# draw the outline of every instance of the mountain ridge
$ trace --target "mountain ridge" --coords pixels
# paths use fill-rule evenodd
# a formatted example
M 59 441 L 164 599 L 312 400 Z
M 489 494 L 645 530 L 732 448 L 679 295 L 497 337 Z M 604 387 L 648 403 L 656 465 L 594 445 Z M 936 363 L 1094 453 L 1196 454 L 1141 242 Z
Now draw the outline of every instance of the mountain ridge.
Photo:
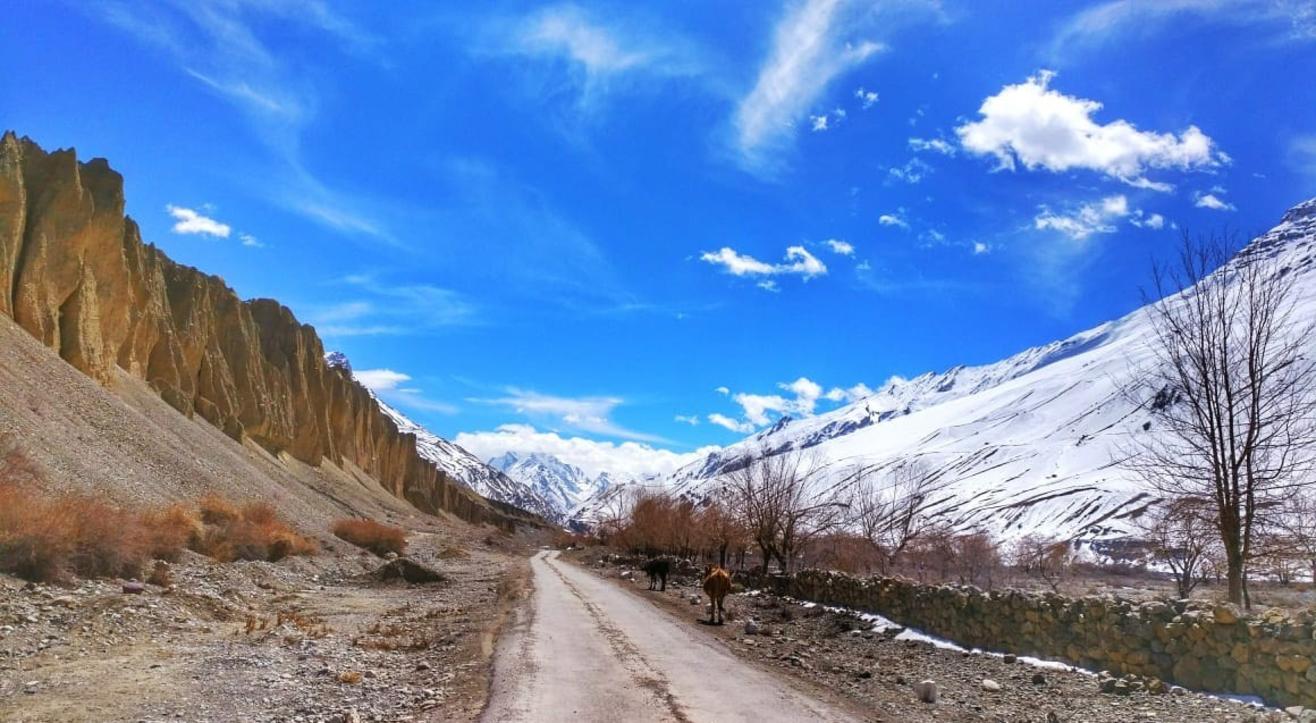
M 1068 538 L 1100 539 L 1128 535 L 1142 511 L 1156 496 L 1120 462 L 1126 446 L 1143 434 L 1155 433 L 1155 421 L 1145 408 L 1133 405 L 1120 391 L 1125 379 L 1151 360 L 1145 306 L 1123 316 L 1056 341 L 1032 347 L 994 363 L 929 372 L 909 380 L 893 380 L 869 396 L 823 414 L 802 419 L 780 418 L 773 426 L 678 469 L 663 480 L 662 486 L 682 496 L 704 497 L 716 486 L 716 478 L 751 454 L 806 450 L 820 457 L 830 480 L 861 465 L 880 471 L 905 459 L 924 459 L 936 470 L 938 490 L 931 513 L 959 530 L 987 530 L 1007 539 L 1034 532 Z M 1316 198 L 1290 207 L 1276 227 L 1250 241 L 1217 274 L 1259 256 L 1280 256 L 1281 273 L 1302 273 L 1296 299 L 1304 315 L 1316 315 Z
M 389 491 L 427 513 L 447 512 L 472 522 L 489 522 L 508 527 L 535 520 L 519 509 L 478 496 L 417 453 L 415 436 L 401 431 L 363 386 L 325 362 L 322 342 L 312 327 L 299 322 L 288 308 L 271 299 L 242 300 L 218 277 L 178 263 L 142 239 L 137 224 L 124 213 L 123 179 L 104 158 L 80 162 L 72 149 L 47 152 L 31 140 L 9 131 L 0 136 L 0 312 L 83 374 L 109 387 L 120 370 L 147 383 L 166 403 L 187 417 L 201 417 L 236 441 L 250 441 L 277 457 L 284 455 L 313 466 L 354 464 Z

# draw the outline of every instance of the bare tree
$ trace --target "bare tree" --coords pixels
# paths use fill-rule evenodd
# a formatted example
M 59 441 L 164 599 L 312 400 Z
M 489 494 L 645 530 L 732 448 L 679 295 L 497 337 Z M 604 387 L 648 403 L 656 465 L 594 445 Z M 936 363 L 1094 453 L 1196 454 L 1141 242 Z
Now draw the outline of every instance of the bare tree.
M 935 528 L 930 513 L 934 494 L 938 488 L 933 471 L 922 460 L 905 460 L 892 465 L 881 478 L 869 470 L 859 470 L 854 475 L 854 492 L 850 507 L 853 527 L 880 553 L 885 570 L 894 568 L 910 545 L 918 541 Z
M 1213 525 L 1213 509 L 1198 498 L 1185 497 L 1167 501 L 1157 508 L 1151 509 L 1139 520 L 1142 534 L 1148 544 L 1151 555 L 1170 569 L 1180 599 L 1188 598 L 1196 587 L 1208 579 L 1211 554 L 1219 545 L 1219 537 Z
M 834 489 L 823 488 L 823 469 L 815 456 L 792 450 L 771 454 L 765 449 L 748 455 L 723 476 L 723 488 L 746 530 L 761 553 L 765 572 L 772 560 L 776 560 L 784 572 L 790 572 L 800 548 L 815 536 L 834 529 L 842 522 L 845 504 L 837 498 Z
M 1070 573 L 1073 561 L 1069 543 L 1038 535 L 1030 535 L 1018 540 L 1013 548 L 1012 561 L 1015 567 L 1021 572 L 1041 578 L 1054 592 L 1058 592 L 1060 584 Z
M 1304 560 L 1309 567 L 1312 582 L 1316 584 L 1316 490 L 1304 490 L 1291 496 L 1286 502 L 1275 523 L 1276 533 L 1295 556 Z
M 1155 301 L 1149 305 L 1155 363 L 1133 386 L 1138 398 L 1147 401 L 1163 432 L 1144 436 L 1132 459 L 1135 470 L 1168 498 L 1193 498 L 1208 504 L 1222 545 L 1230 601 L 1249 606 L 1245 573 L 1264 516 L 1298 485 L 1311 464 L 1316 432 L 1315 366 L 1303 351 L 1313 324 L 1295 314 L 1295 275 L 1282 268 L 1278 259 L 1261 248 L 1247 249 L 1232 262 L 1221 238 L 1190 239 L 1186 234 L 1177 267 L 1153 269 Z

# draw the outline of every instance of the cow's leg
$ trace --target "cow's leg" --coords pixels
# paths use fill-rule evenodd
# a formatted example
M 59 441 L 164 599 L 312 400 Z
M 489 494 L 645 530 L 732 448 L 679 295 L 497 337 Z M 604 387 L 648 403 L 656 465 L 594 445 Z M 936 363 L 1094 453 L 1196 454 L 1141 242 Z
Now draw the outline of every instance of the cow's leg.
M 660 576 L 660 586 L 659 591 L 665 592 L 665 588 L 667 577 L 665 573 Z

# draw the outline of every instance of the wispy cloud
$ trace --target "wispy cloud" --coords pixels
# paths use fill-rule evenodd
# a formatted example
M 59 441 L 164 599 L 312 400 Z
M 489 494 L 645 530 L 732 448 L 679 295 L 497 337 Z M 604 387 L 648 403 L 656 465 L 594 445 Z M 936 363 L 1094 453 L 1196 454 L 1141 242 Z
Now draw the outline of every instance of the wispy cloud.
M 176 220 L 171 230 L 175 233 L 189 235 L 204 235 L 222 238 L 229 238 L 232 228 L 227 224 L 220 222 L 193 209 L 170 204 L 166 206 L 166 212 Z
M 878 221 L 880 225 L 888 227 L 895 227 L 909 230 L 910 224 L 903 218 L 903 210 L 879 215 Z
M 854 97 L 859 100 L 861 108 L 866 111 L 879 101 L 879 93 L 860 86 L 854 93 Z
M 459 411 L 456 405 L 428 398 L 421 389 L 409 383 L 413 381 L 411 375 L 386 368 L 352 371 L 354 379 L 389 403 L 417 410 L 453 415 Z
M 1224 193 L 1223 189 L 1216 188 L 1209 192 L 1203 192 L 1199 191 L 1194 194 L 1194 205 L 1199 208 L 1221 211 L 1233 211 L 1237 209 L 1233 204 L 1226 201 L 1221 197 Z
M 619 91 L 637 91 L 645 89 L 644 80 L 687 77 L 702 74 L 704 63 L 702 53 L 679 33 L 651 18 L 588 10 L 570 2 L 543 8 L 525 15 L 495 17 L 476 40 L 474 49 L 477 54 L 520 58 L 533 63 L 531 78 L 537 77 L 540 81 L 533 91 L 546 99 L 565 93 L 571 97 L 576 111 L 593 112 L 610 96 Z
M 835 78 L 861 64 L 883 49 L 883 44 L 861 37 L 847 37 L 854 27 L 850 4 L 841 0 L 804 0 L 788 7 L 774 29 L 772 47 L 758 74 L 755 84 L 738 104 L 733 120 L 734 135 L 733 146 L 741 165 L 752 172 L 768 175 L 775 173 L 783 163 L 781 154 L 790 147 L 796 126 Z
M 1089 7 L 1077 13 L 1062 25 L 1049 44 L 1052 57 L 1064 57 L 1074 51 L 1132 34 L 1142 35 L 1160 31 L 1185 18 L 1192 18 L 1228 26 L 1257 28 L 1256 36 L 1271 42 L 1316 42 L 1316 9 L 1309 0 L 1110 0 Z
M 426 334 L 452 327 L 478 324 L 480 320 L 477 306 L 462 294 L 453 290 L 428 284 L 391 283 L 370 274 L 356 274 L 341 280 L 341 284 L 357 298 L 321 306 L 311 306 L 308 318 L 322 336 L 329 338 Z
M 1044 206 L 1034 220 L 1034 227 L 1038 230 L 1050 230 L 1057 231 L 1076 241 L 1082 241 L 1095 234 L 1104 234 L 1113 233 L 1117 230 L 1114 221 L 1128 216 L 1130 212 L 1127 197 L 1123 195 L 1113 195 L 1094 203 L 1085 203 L 1070 212 L 1056 212 Z
M 1055 74 L 1045 70 L 1020 83 L 1006 86 L 982 102 L 979 119 L 955 128 L 963 148 L 971 154 L 995 157 L 998 170 L 1042 169 L 1056 173 L 1078 168 L 1094 171 L 1136 187 L 1168 192 L 1174 187 L 1168 183 L 1149 180 L 1145 174 L 1151 170 L 1173 169 L 1182 171 L 1210 169 L 1228 162 L 1228 156 L 1219 151 L 1212 139 L 1192 124 L 1178 134 L 1141 131 L 1123 118 L 1102 124 L 1092 118 L 1103 107 L 1100 102 L 1063 94 L 1048 87 Z
M 700 260 L 722 268 L 726 274 L 741 277 L 765 277 L 785 275 L 799 276 L 806 281 L 826 274 L 828 270 L 825 264 L 802 246 L 792 246 L 787 248 L 784 261 L 777 263 L 767 263 L 748 255 L 740 253 L 729 247 L 724 247 L 714 252 L 701 253 Z M 777 291 L 777 285 L 770 279 L 765 279 L 760 282 L 760 288 L 771 291 Z
M 517 413 L 533 419 L 548 420 L 577 431 L 631 440 L 661 443 L 669 442 L 662 437 L 629 429 L 610 419 L 613 411 L 624 403 L 624 398 L 613 396 L 562 397 L 508 386 L 503 396 L 491 398 L 472 398 L 472 402 L 509 408 Z
M 751 433 L 756 429 L 755 425 L 749 422 L 742 422 L 721 413 L 712 413 L 707 415 L 707 419 L 710 423 L 736 433 L 745 434 Z
M 359 193 L 345 193 L 331 188 L 313 175 L 302 160 L 301 135 L 319 112 L 321 90 L 314 79 L 326 77 L 314 69 L 324 58 L 372 57 L 383 41 L 348 18 L 327 0 L 280 0 L 271 3 L 254 0 L 167 0 L 155 3 L 111 2 L 88 4 L 87 11 L 145 45 L 159 51 L 183 73 L 240 111 L 271 156 L 257 173 L 277 181 L 261 185 L 270 190 L 269 200 L 337 231 L 396 243 L 381 222 L 368 219 Z M 285 53 L 268 39 L 292 35 L 302 38 L 315 52 Z

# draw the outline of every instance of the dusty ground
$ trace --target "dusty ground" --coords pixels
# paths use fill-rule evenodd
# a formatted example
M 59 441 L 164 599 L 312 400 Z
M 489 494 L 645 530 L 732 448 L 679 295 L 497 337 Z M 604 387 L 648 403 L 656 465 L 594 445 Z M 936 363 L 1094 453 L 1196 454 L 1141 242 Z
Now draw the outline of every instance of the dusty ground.
M 1157 695 L 1140 692 L 1125 697 L 1100 692 L 1095 675 L 1075 670 L 1042 669 L 990 655 L 961 653 L 921 642 L 894 639 L 894 634 L 873 633 L 856 617 L 766 595 L 738 594 L 729 597 L 732 620 L 720 627 L 697 624 L 706 614 L 706 602 L 693 576 L 671 578 L 666 592 L 648 592 L 644 575 L 629 568 L 597 561 L 597 554 L 574 553 L 571 559 L 617 585 L 634 590 L 694 629 L 717 638 L 733 654 L 801 682 L 822 688 L 865 710 L 871 721 L 1026 721 L 1080 723 L 1124 723 L 1130 721 L 1290 721 L 1286 714 L 1186 691 Z M 935 681 L 940 699 L 934 705 L 919 701 L 913 686 L 924 680 Z M 759 627 L 757 634 L 746 634 L 745 620 L 754 619 Z M 984 689 L 986 679 L 1001 685 L 999 692 Z
M 376 582 L 370 574 L 384 561 L 338 542 L 337 552 L 270 563 L 217 564 L 193 555 L 173 567 L 173 591 L 151 586 L 141 595 L 127 595 L 119 582 L 85 581 L 68 588 L 29 585 L 0 575 L 0 721 L 66 721 L 175 720 L 197 721 L 472 720 L 485 705 L 496 632 L 521 595 L 526 577 L 525 544 L 488 530 L 452 528 L 436 531 L 412 534 L 408 555 L 443 572 L 444 582 L 421 585 Z

